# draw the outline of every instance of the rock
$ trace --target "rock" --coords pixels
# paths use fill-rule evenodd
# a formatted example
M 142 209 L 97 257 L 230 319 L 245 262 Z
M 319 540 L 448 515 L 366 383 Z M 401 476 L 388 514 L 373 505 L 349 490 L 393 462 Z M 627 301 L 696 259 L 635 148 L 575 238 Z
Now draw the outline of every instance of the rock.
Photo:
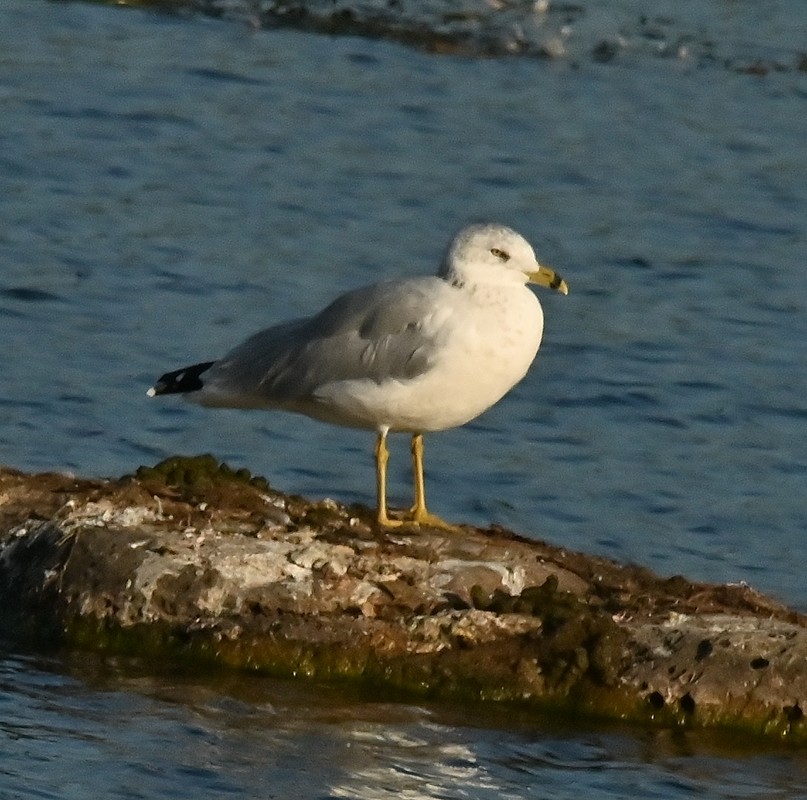
M 697 584 L 680 577 L 664 579 L 642 569 L 524 539 L 506 530 L 464 527 L 460 533 L 417 527 L 379 530 L 369 509 L 324 502 L 315 504 L 274 491 L 264 480 L 204 457 L 170 460 L 117 480 L 81 480 L 57 474 L 31 475 L 0 469 L 0 624 L 3 634 L 31 644 L 59 643 L 157 658 L 216 663 L 278 675 L 361 682 L 387 693 L 461 700 L 494 700 L 577 714 L 676 726 L 734 728 L 799 741 L 807 739 L 803 710 L 807 691 L 807 631 L 804 617 L 746 587 Z

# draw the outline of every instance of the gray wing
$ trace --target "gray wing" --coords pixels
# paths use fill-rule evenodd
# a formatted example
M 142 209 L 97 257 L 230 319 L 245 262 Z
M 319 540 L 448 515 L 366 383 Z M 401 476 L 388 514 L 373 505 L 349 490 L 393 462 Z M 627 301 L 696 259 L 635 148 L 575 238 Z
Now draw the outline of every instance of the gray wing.
M 369 378 L 376 381 L 413 378 L 429 368 L 442 337 L 435 300 L 451 288 L 440 278 L 423 278 L 377 284 L 342 295 L 315 317 L 291 321 L 259 332 L 237 347 L 214 365 L 206 377 L 205 388 L 222 398 L 227 394 L 232 400 L 252 398 L 256 401 L 281 404 L 311 399 L 320 387 L 335 381 Z

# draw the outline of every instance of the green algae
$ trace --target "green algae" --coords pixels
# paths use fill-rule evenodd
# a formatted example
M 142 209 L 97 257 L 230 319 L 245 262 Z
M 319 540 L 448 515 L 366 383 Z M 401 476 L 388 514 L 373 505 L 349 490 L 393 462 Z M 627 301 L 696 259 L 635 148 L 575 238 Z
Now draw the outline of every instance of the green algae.
M 651 693 L 638 700 L 634 691 L 618 685 L 606 687 L 583 679 L 563 692 L 529 693 L 513 669 L 491 669 L 479 652 L 438 653 L 404 658 L 385 658 L 371 647 L 324 644 L 265 635 L 229 637 L 210 627 L 192 631 L 162 622 L 124 627 L 104 621 L 75 618 L 64 629 L 63 644 L 75 648 L 137 658 L 142 662 L 199 672 L 222 667 L 278 678 L 301 678 L 359 690 L 368 697 L 405 702 L 434 701 L 480 706 L 517 707 L 520 713 L 561 714 L 566 721 L 621 722 L 656 728 L 688 730 L 712 730 L 728 736 L 758 737 L 801 745 L 807 742 L 807 723 L 797 707 L 787 707 L 780 713 L 753 715 L 727 704 L 726 708 L 695 709 L 684 703 L 668 704 Z M 496 663 L 502 662 L 499 644 L 490 646 L 497 651 Z
M 488 594 L 480 586 L 473 586 L 470 593 L 474 607 L 499 614 L 524 614 L 540 618 L 542 623 L 542 635 L 536 647 L 536 659 L 541 668 L 544 682 L 549 689 L 558 692 L 567 691 L 584 677 L 606 686 L 614 684 L 624 668 L 627 655 L 627 634 L 614 622 L 613 618 L 574 593 L 559 590 L 557 575 L 551 574 L 543 584 L 525 587 L 520 594 L 514 595 L 498 590 Z
M 209 453 L 196 456 L 174 456 L 167 458 L 153 466 L 140 466 L 135 473 L 136 479 L 152 483 L 157 482 L 165 485 L 195 493 L 206 491 L 217 483 L 237 483 L 247 485 L 262 491 L 268 491 L 270 487 L 265 478 L 252 475 L 247 468 L 234 469 L 225 463 L 219 461 Z
M 581 713 L 587 706 L 595 708 L 585 697 L 589 690 L 563 693 L 530 694 L 517 676 L 518 657 L 491 669 L 493 663 L 500 663 L 502 643 L 493 643 L 469 650 L 441 651 L 404 657 L 386 657 L 370 645 L 349 645 L 317 642 L 271 635 L 243 633 L 232 638 L 213 627 L 203 627 L 191 632 L 181 626 L 160 622 L 121 626 L 110 621 L 76 616 L 65 625 L 62 642 L 65 646 L 166 663 L 170 662 L 200 669 L 215 665 L 281 678 L 304 678 L 335 683 L 349 683 L 388 697 L 391 693 L 402 699 L 440 699 L 481 702 L 518 702 L 539 708 L 562 707 Z M 517 657 L 520 647 L 516 646 L 512 654 Z

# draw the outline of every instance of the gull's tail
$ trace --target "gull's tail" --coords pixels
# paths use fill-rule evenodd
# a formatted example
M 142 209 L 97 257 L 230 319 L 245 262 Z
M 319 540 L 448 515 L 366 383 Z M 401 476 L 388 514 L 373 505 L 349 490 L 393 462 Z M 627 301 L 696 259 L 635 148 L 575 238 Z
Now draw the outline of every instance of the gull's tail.
M 177 393 L 186 393 L 200 390 L 204 386 L 201 376 L 216 362 L 208 361 L 166 373 L 160 377 L 153 387 L 147 391 L 147 395 L 151 397 L 159 395 Z

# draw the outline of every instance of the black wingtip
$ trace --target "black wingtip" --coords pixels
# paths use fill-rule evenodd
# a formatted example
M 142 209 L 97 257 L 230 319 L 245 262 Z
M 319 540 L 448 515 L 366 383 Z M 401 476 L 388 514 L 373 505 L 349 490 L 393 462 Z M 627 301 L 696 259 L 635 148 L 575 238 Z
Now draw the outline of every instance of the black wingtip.
M 152 397 L 165 394 L 182 393 L 197 391 L 203 387 L 202 375 L 216 362 L 210 361 L 187 367 L 167 373 L 161 376 L 152 388 L 148 390 L 147 394 Z

